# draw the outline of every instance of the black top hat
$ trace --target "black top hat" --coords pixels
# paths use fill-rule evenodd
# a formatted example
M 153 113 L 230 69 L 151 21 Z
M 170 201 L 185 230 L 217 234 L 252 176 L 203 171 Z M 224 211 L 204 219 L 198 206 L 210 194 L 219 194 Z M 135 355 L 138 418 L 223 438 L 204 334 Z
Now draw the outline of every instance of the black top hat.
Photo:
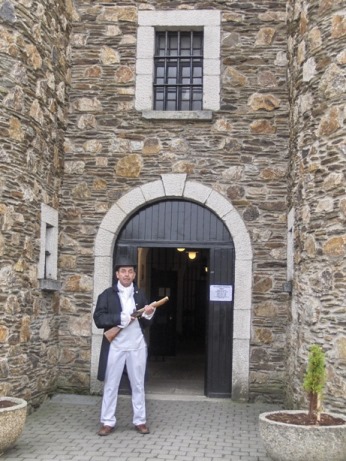
M 122 256 L 117 257 L 115 263 L 115 271 L 116 271 L 121 267 L 134 267 L 132 268 L 136 269 L 136 262 L 131 258 L 130 257 L 121 255 Z

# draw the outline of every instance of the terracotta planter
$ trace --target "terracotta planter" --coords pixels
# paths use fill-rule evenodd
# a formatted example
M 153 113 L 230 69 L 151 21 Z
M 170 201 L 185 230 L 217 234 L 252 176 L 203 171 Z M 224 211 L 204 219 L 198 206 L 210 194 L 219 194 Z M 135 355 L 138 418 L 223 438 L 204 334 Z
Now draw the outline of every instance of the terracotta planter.
M 0 406 L 0 455 L 13 446 L 22 433 L 27 415 L 27 402 L 23 399 L 11 397 L 0 397 L 0 403 L 9 402 L 14 405 L 3 407 L 3 405 Z
M 274 413 L 304 413 L 300 410 L 283 410 L 285 411 L 270 412 L 259 414 L 259 426 L 260 434 L 265 448 L 270 458 L 274 461 L 345 461 L 346 453 L 346 421 L 344 425 L 326 426 L 308 426 L 289 424 L 274 421 L 267 419 L 267 416 Z M 329 415 L 336 417 L 345 419 L 343 416 L 328 412 Z

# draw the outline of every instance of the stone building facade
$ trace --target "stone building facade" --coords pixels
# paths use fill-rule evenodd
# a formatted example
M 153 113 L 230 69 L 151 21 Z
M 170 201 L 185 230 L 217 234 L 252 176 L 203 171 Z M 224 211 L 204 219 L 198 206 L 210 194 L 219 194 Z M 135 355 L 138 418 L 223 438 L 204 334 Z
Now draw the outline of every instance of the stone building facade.
M 324 403 L 335 410 L 344 408 L 346 391 L 345 282 L 345 109 L 346 19 L 341 0 L 313 0 L 169 2 L 152 0 L 147 2 L 4 0 L 0 2 L 1 105 L 0 252 L 1 319 L 0 324 L 0 394 L 24 396 L 35 406 L 55 390 L 86 393 L 99 391 L 95 376 L 100 334 L 92 324 L 92 312 L 98 293 L 112 282 L 113 251 L 124 225 L 140 210 L 169 199 L 179 199 L 212 211 L 229 232 L 235 248 L 232 359 L 232 398 L 262 399 L 299 405 L 304 398 L 301 387 L 308 347 L 313 341 L 325 346 L 329 379 Z M 195 113 L 161 113 L 151 110 L 152 32 L 159 27 L 176 30 L 180 28 L 202 30 L 208 39 L 205 44 L 203 111 Z M 56 246 L 56 277 L 55 271 L 55 234 L 59 236 Z

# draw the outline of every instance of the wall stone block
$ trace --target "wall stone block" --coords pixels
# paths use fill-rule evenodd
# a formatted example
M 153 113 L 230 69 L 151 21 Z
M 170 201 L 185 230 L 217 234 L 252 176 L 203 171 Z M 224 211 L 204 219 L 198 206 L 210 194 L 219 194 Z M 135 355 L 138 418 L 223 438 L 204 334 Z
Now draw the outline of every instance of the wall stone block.
M 318 135 L 322 136 L 330 136 L 343 126 L 344 116 L 343 109 L 338 106 L 334 106 L 329 109 L 322 118 L 319 127 Z
M 344 337 L 342 337 L 337 340 L 336 345 L 337 351 L 337 355 L 340 361 L 346 363 L 346 338 Z
M 327 69 L 320 81 L 319 90 L 323 93 L 325 98 L 329 99 L 341 97 L 346 91 L 346 72 L 341 69 L 340 67 L 333 63 L 327 68 Z
M 116 83 L 122 84 L 129 83 L 134 81 L 135 74 L 134 69 L 128 66 L 123 66 L 122 65 L 118 69 L 114 74 L 115 79 Z
M 316 74 L 316 63 L 314 58 L 308 58 L 306 62 L 304 63 L 303 68 L 303 80 L 304 82 L 308 82 L 314 78 Z
M 254 331 L 254 341 L 260 344 L 271 344 L 273 341 L 273 335 L 271 330 L 267 328 L 255 328 Z
M 144 141 L 143 148 L 142 152 L 143 156 L 148 156 L 155 155 L 159 154 L 162 148 L 161 142 L 159 138 L 149 138 Z
M 89 315 L 85 315 L 82 317 L 72 317 L 69 321 L 68 325 L 68 329 L 71 334 L 71 335 L 79 337 L 88 337 L 90 336 L 91 326 L 90 315 L 88 314 Z
M 323 186 L 326 191 L 330 191 L 337 188 L 339 186 L 343 184 L 344 178 L 343 173 L 339 172 L 341 173 L 331 173 L 325 178 L 323 182 Z
M 117 65 L 120 61 L 120 57 L 119 52 L 107 46 L 103 46 L 100 51 L 100 59 L 102 64 L 105 65 L 111 65 L 117 63 Z
M 343 236 L 333 237 L 328 240 L 323 246 L 323 251 L 327 256 L 334 257 L 344 257 L 346 253 L 346 235 Z
M 345 65 L 346 63 L 346 50 L 342 51 L 338 54 L 336 59 L 338 63 L 338 64 L 343 65 Z
M 125 157 L 119 160 L 115 167 L 115 171 L 117 176 L 131 178 L 135 178 L 139 177 L 143 167 L 143 160 L 141 156 L 137 154 L 130 154 Z
M 322 44 L 322 37 L 321 30 L 317 27 L 315 27 L 311 29 L 308 34 L 308 38 L 311 49 L 312 50 L 321 46 Z
M 6 326 L 2 325 L 0 325 L 0 343 L 7 343 L 9 336 L 9 330 Z
M 59 257 L 59 262 L 58 264 L 61 269 L 74 269 L 76 268 L 77 258 L 75 255 L 63 255 Z
M 31 331 L 30 326 L 31 320 L 30 316 L 24 316 L 22 319 L 21 327 L 20 332 L 20 342 L 23 343 L 27 342 L 30 340 L 31 336 Z
M 276 31 L 274 28 L 268 27 L 267 27 L 260 29 L 260 30 L 257 35 L 256 39 L 255 46 L 268 46 L 272 44 Z
M 254 286 L 253 288 L 255 293 L 263 293 L 267 292 L 272 289 L 273 285 L 273 281 L 271 277 L 269 276 L 255 275 L 254 280 Z
M 79 292 L 89 292 L 91 291 L 93 286 L 92 281 L 90 276 L 84 275 L 72 275 L 68 277 L 67 277 L 64 283 L 64 288 L 66 291 Z
M 102 110 L 102 106 L 100 102 L 96 97 L 94 98 L 88 98 L 84 97 L 77 100 L 73 105 L 75 110 L 79 111 L 80 112 L 98 112 Z
M 304 244 L 304 248 L 308 255 L 308 256 L 312 258 L 316 256 L 317 249 L 316 246 L 315 238 L 312 236 L 308 236 L 305 240 Z
M 259 303 L 254 309 L 254 313 L 258 319 L 258 317 L 263 317 L 267 319 L 269 318 L 273 318 L 277 317 L 279 308 L 275 305 L 275 303 L 271 301 L 264 301 L 266 302 Z
M 82 115 L 78 120 L 77 125 L 80 130 L 91 129 L 96 128 L 97 126 L 97 122 L 95 116 L 90 114 L 85 114 L 87 115 Z
M 95 139 L 94 139 L 86 141 L 83 145 L 83 150 L 84 148 L 85 152 L 89 152 L 95 154 L 99 153 L 102 151 L 102 147 L 103 147 L 101 142 Z
M 279 108 L 280 106 L 280 100 L 275 96 L 270 94 L 266 94 L 254 93 L 249 99 L 248 103 L 252 110 L 256 111 L 261 110 L 269 111 L 270 112 Z
M 9 137 L 17 141 L 23 141 L 25 136 L 21 122 L 18 118 L 12 117 L 11 116 L 9 123 L 9 129 L 8 134 L 9 132 Z
M 34 69 L 38 69 L 42 67 L 42 59 L 35 45 L 30 44 L 25 46 L 26 53 L 28 57 L 28 64 L 34 68 Z
M 259 20 L 265 22 L 285 22 L 287 18 L 286 11 L 281 11 L 269 10 L 265 12 L 258 15 Z
M 346 13 L 343 12 L 342 14 L 339 13 L 334 15 L 332 18 L 331 37 L 337 39 L 343 37 L 346 35 Z
M 276 133 L 276 128 L 272 123 L 267 120 L 258 120 L 251 123 L 250 128 L 251 132 L 255 134 L 272 134 Z
M 224 73 L 223 74 L 223 81 L 226 83 L 230 83 L 232 86 L 237 87 L 242 87 L 248 84 L 248 80 L 246 76 L 232 67 L 227 66 Z
M 65 170 L 67 174 L 74 174 L 79 175 L 83 174 L 85 167 L 85 162 L 81 161 L 71 161 L 65 163 Z
M 44 319 L 41 326 L 39 330 L 39 335 L 41 340 L 45 342 L 49 340 L 51 336 L 51 328 L 49 323 L 49 319 L 45 318 L 47 319 Z
M 79 199 L 84 200 L 89 199 L 91 195 L 91 193 L 87 183 L 83 182 L 74 187 L 72 191 L 73 197 L 77 200 Z

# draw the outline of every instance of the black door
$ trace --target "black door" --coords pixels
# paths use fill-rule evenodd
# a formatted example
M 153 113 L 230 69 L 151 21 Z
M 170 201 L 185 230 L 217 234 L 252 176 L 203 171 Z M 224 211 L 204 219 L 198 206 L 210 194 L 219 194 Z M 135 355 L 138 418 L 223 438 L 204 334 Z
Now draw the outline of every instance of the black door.
M 203 249 L 209 252 L 209 285 L 220 291 L 234 286 L 234 247 L 231 235 L 223 222 L 210 209 L 189 201 L 169 199 L 154 203 L 142 208 L 129 218 L 120 233 L 114 249 L 114 254 L 121 250 L 137 253 L 137 247 L 148 248 L 183 248 Z M 200 328 L 206 323 L 207 361 L 205 383 L 205 395 L 212 397 L 231 397 L 232 379 L 233 308 L 233 292 L 231 299 L 221 297 L 217 300 L 210 300 L 210 292 L 207 304 L 206 322 L 202 318 L 198 318 L 203 324 Z M 168 335 L 164 347 L 171 352 L 174 345 Z M 161 321 L 169 328 L 169 318 L 165 318 Z M 203 283 L 199 290 L 202 296 L 205 291 Z M 167 265 L 163 270 L 168 272 L 171 268 Z M 205 305 L 202 299 L 197 305 Z M 188 318 L 184 324 L 190 323 Z M 174 302 L 170 307 L 174 309 Z M 157 294 L 151 293 L 155 298 Z
M 205 392 L 208 397 L 231 397 L 232 383 L 232 354 L 233 332 L 233 308 L 234 264 L 234 250 L 226 248 L 211 248 L 210 253 L 210 286 L 213 290 L 213 294 L 209 293 L 209 306 L 207 330 L 207 356 L 206 387 Z M 218 300 L 211 300 L 210 298 L 218 298 Z

